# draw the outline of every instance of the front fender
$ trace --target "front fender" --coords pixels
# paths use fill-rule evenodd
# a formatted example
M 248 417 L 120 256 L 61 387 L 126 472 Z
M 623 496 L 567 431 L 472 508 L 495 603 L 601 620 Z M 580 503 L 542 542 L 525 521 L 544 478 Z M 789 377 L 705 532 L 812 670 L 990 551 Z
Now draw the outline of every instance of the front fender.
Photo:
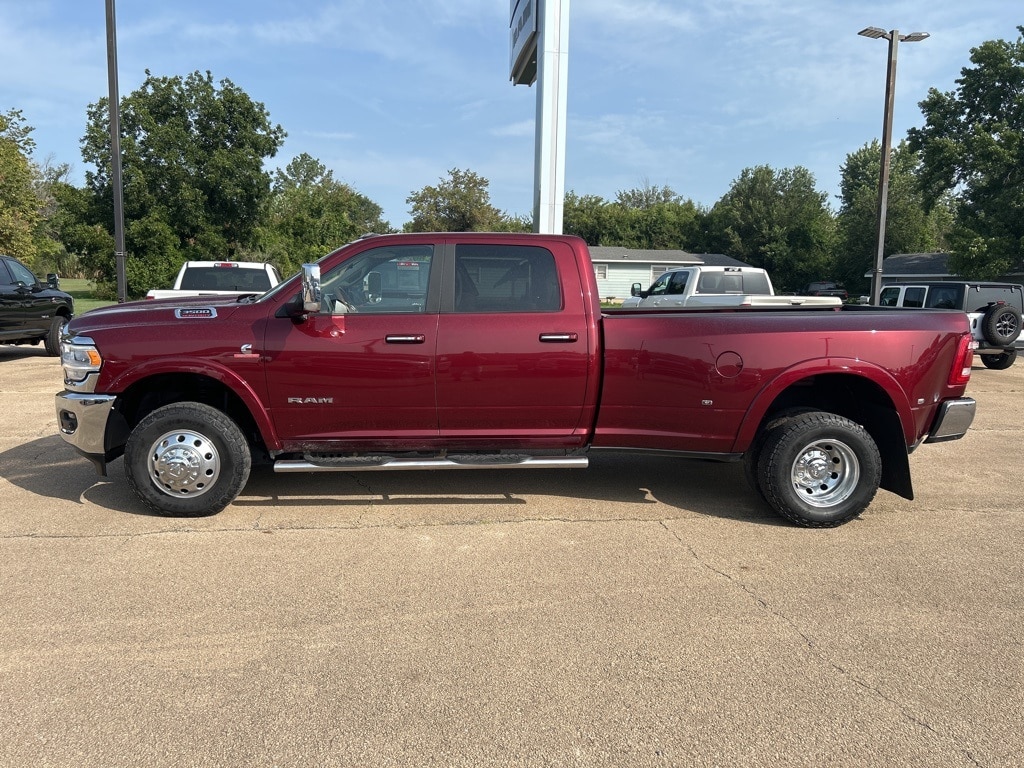
M 251 415 L 268 450 L 280 450 L 281 443 L 264 404 L 264 400 L 247 378 L 222 361 L 207 358 L 170 357 L 145 361 L 118 374 L 104 389 L 110 392 L 122 393 L 133 387 L 144 385 L 146 379 L 162 375 L 190 375 L 206 377 L 221 384 L 236 395 Z M 254 366 L 248 377 L 263 380 L 262 361 L 259 355 L 254 354 L 242 357 L 242 364 Z M 239 365 L 238 356 L 233 355 L 232 365 Z

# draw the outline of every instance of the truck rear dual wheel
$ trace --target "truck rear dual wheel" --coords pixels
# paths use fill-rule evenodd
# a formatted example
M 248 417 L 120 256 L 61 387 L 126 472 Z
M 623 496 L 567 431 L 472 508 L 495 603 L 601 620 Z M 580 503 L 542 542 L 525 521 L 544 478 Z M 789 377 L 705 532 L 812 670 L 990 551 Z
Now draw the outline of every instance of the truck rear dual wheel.
M 216 408 L 196 402 L 183 402 L 164 406 L 147 415 L 133 430 L 126 444 L 124 457 L 127 482 L 145 505 L 161 515 L 191 517 L 215 514 L 235 499 L 247 481 L 251 468 L 251 454 L 246 439 L 235 422 Z
M 875 442 L 864 428 L 848 419 L 831 413 L 815 411 L 800 413 L 767 430 L 757 461 L 756 480 L 762 496 L 775 511 L 796 524 L 807 527 L 835 527 L 859 515 L 873 500 L 881 480 L 881 457 Z
M 760 486 L 758 471 L 759 460 L 764 448 L 767 439 L 774 431 L 794 417 L 802 414 L 816 412 L 812 407 L 801 406 L 783 410 L 775 415 L 759 430 L 745 456 L 744 465 L 745 477 L 751 488 L 764 499 L 764 494 Z

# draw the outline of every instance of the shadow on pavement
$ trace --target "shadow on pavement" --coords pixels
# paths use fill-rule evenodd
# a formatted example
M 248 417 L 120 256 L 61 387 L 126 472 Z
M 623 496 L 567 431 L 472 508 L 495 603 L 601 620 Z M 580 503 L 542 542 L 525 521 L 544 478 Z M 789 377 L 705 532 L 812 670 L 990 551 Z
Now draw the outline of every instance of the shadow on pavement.
M 550 519 L 551 513 L 531 497 L 547 496 L 639 505 L 666 505 L 683 512 L 770 525 L 784 524 L 747 486 L 740 463 L 726 464 L 627 454 L 602 454 L 592 457 L 590 467 L 584 470 L 493 470 L 275 474 L 268 468 L 255 468 L 246 487 L 231 507 L 239 509 L 438 505 L 448 507 L 495 506 L 516 506 L 516 519 Z M 38 496 L 81 503 L 83 499 L 104 508 L 132 514 L 152 514 L 131 493 L 124 478 L 120 459 L 108 467 L 109 478 L 98 477 L 91 464 L 58 437 L 40 438 L 0 453 L 0 475 L 12 484 Z M 674 516 L 651 509 L 650 518 Z M 580 517 L 593 517 L 581 508 Z M 564 505 L 558 517 L 566 517 Z M 475 521 L 467 513 L 465 522 Z
M 0 344 L 0 362 L 19 360 L 29 358 L 44 358 L 48 356 L 41 343 L 38 345 L 8 345 Z M 58 360 L 55 356 L 53 359 Z

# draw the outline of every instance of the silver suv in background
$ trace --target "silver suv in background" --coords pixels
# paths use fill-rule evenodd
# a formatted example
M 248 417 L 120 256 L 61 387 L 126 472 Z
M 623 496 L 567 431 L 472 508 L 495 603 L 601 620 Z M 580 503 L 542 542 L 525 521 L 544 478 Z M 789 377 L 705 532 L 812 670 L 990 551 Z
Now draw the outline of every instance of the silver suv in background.
M 1021 334 L 1022 313 L 1024 309 L 1024 288 L 1021 284 L 965 281 L 944 281 L 925 283 L 891 283 L 882 288 L 880 302 L 881 306 L 918 308 L 955 309 L 967 313 L 971 324 L 973 338 L 978 342 L 977 352 L 986 368 L 1000 370 L 1008 368 L 1013 364 L 1022 345 Z

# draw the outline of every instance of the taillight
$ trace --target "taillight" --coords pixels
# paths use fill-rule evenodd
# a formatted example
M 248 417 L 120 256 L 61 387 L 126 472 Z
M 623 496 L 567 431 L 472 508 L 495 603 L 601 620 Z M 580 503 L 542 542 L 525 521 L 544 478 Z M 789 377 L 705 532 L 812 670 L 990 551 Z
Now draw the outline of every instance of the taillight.
M 948 382 L 950 386 L 962 386 L 968 384 L 971 374 L 974 351 L 978 346 L 969 333 L 961 336 L 956 356 L 950 372 Z

